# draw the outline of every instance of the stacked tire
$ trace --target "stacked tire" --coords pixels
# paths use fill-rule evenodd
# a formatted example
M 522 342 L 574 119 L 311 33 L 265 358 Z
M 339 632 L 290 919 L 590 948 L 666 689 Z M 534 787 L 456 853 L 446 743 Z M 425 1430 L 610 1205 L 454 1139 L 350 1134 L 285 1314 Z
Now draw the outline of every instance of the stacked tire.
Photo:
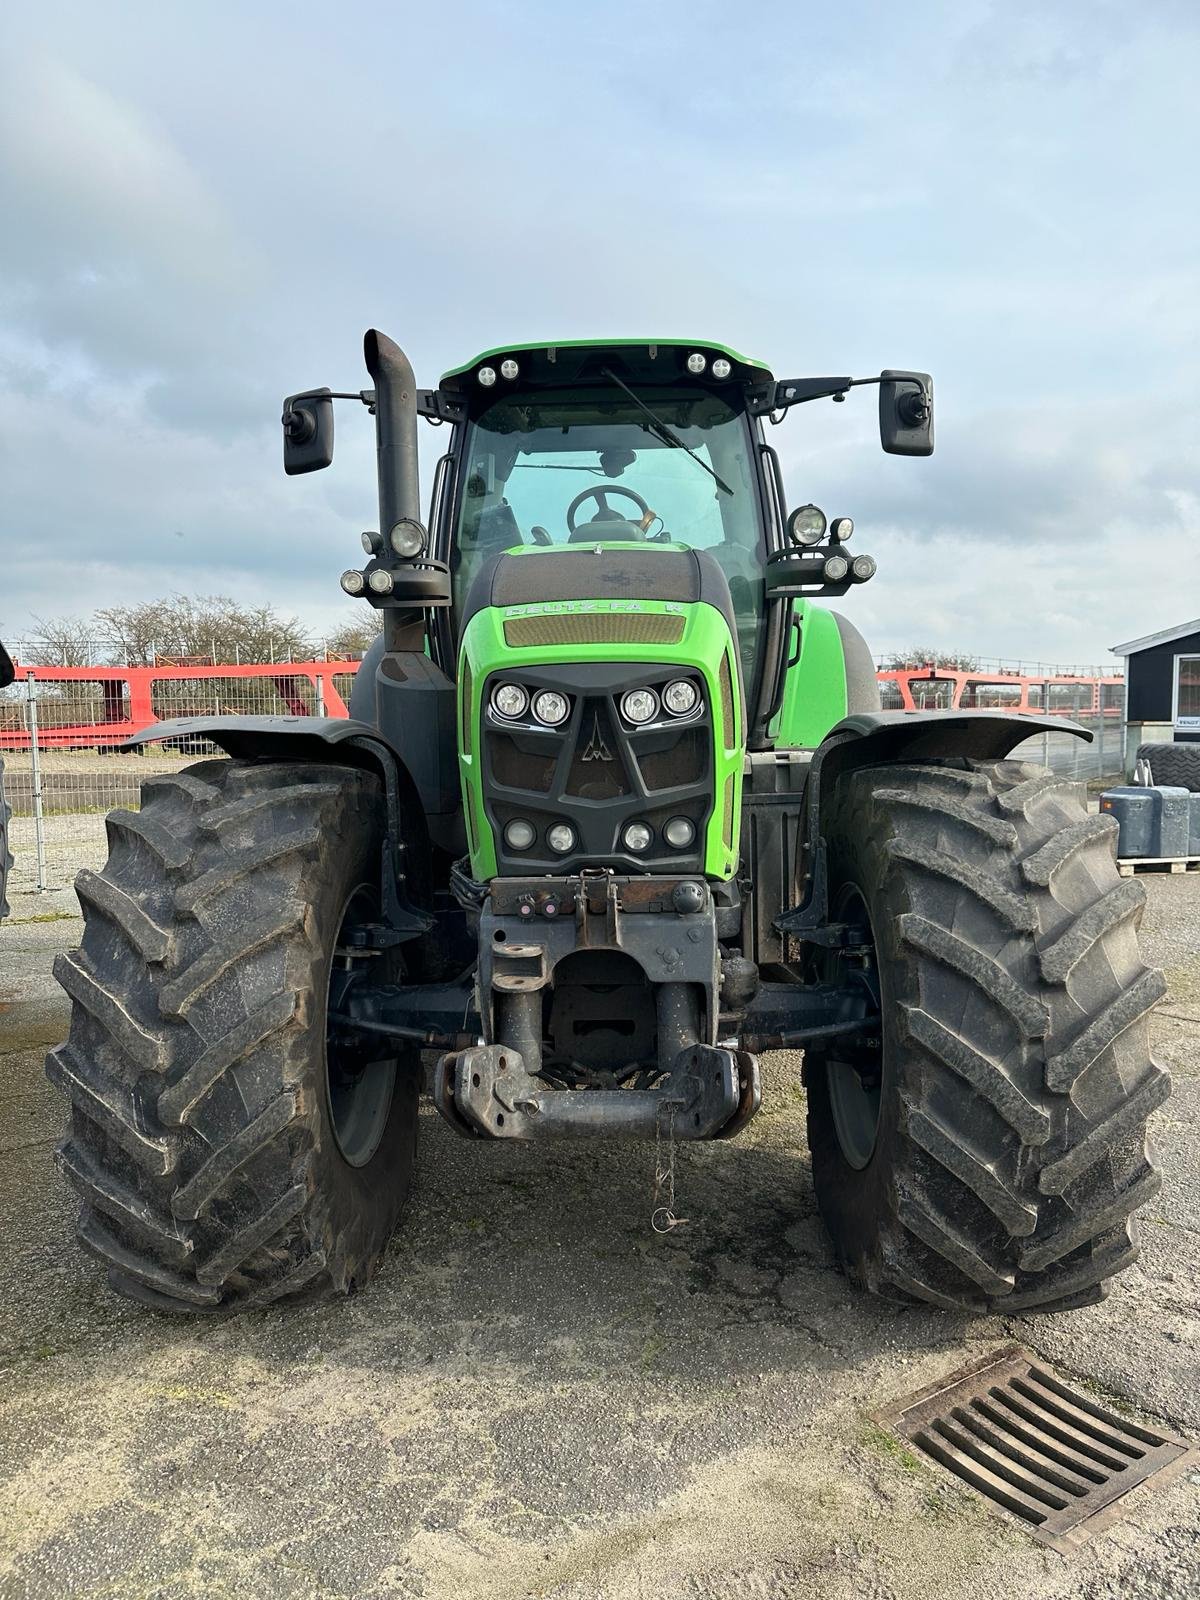
M 1181 787 L 1195 793 L 1200 791 L 1200 742 L 1145 743 L 1138 746 L 1136 762 L 1139 768 L 1144 762 L 1151 785 Z

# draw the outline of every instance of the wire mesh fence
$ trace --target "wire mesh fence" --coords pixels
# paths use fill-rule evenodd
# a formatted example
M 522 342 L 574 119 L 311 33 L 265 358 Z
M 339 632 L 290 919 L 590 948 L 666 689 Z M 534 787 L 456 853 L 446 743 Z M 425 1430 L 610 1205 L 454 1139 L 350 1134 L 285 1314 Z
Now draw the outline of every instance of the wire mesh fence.
M 138 809 L 143 780 L 154 774 L 175 772 L 197 760 L 222 753 L 208 741 L 191 737 L 127 750 L 121 747 L 130 735 L 157 721 L 196 716 L 346 716 L 356 663 L 325 662 L 212 668 L 165 666 L 128 668 L 106 662 L 90 668 L 35 668 L 0 693 L 0 757 L 4 762 L 4 790 L 13 814 L 9 835 L 15 862 L 9 883 L 11 893 L 68 888 L 80 867 L 100 868 L 108 856 L 105 815 L 115 808 Z
M 1119 781 L 1124 771 L 1124 720 L 1081 713 L 1075 720 L 1094 734 L 1090 744 L 1065 731 L 1037 735 L 1017 746 L 1011 754 L 1011 759 L 1040 763 L 1056 773 L 1094 784 L 1103 780 Z

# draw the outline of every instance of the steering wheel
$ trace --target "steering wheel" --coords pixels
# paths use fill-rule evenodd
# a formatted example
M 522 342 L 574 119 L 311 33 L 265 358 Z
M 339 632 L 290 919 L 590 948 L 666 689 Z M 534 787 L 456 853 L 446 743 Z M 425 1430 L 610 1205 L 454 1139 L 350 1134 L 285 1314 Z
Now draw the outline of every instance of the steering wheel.
M 647 503 L 638 493 L 627 487 L 617 485 L 589 486 L 574 497 L 567 509 L 567 523 L 570 534 L 575 534 L 577 526 L 575 518 L 577 512 L 583 503 L 589 499 L 595 499 L 604 516 L 603 520 L 625 520 L 610 512 L 607 497 L 613 494 L 626 497 L 634 502 L 638 508 L 642 518 L 650 516 L 650 509 Z

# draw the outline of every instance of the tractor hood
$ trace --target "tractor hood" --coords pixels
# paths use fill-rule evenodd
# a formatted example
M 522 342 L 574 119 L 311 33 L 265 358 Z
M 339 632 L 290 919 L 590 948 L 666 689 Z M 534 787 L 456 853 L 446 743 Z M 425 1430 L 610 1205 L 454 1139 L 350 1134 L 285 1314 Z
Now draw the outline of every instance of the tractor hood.
M 458 680 L 460 770 L 474 878 L 572 872 L 591 866 L 627 872 L 699 872 L 724 880 L 736 871 L 745 721 L 728 584 L 714 560 L 685 546 L 633 547 L 626 545 L 511 550 L 489 562 L 476 580 L 465 609 Z

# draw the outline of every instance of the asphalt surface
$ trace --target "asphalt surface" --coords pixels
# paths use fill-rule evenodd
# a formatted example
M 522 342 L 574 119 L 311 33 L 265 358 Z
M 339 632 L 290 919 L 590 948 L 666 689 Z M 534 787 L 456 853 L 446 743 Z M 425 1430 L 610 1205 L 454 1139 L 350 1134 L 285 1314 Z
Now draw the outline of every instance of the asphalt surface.
M 474 1147 L 425 1116 L 417 1199 L 380 1278 L 351 1301 L 211 1323 L 173 1320 L 118 1301 L 72 1239 L 74 1205 L 51 1160 L 62 1108 L 42 1076 L 43 1050 L 65 1032 L 65 1005 L 48 974 L 53 955 L 79 938 L 73 897 L 19 895 L 0 937 L 0 1596 L 275 1597 L 555 1597 L 564 1600 L 720 1600 L 767 1597 L 1171 1597 L 1200 1593 L 1200 1470 L 1132 1492 L 1122 1521 L 1065 1559 L 896 1444 L 870 1417 L 893 1401 L 1015 1337 L 1125 1405 L 1200 1439 L 1200 1083 L 1200 874 L 1149 878 L 1145 949 L 1172 980 L 1156 1029 L 1158 1052 L 1176 1074 L 1174 1095 L 1154 1122 L 1165 1187 L 1144 1218 L 1142 1258 L 1098 1308 L 1046 1318 L 965 1320 L 873 1302 L 836 1275 L 814 1210 L 796 1058 L 769 1058 L 764 1113 L 738 1142 L 685 1148 L 678 1159 L 677 1209 L 689 1222 L 665 1238 L 651 1232 L 653 1150 L 644 1146 Z

